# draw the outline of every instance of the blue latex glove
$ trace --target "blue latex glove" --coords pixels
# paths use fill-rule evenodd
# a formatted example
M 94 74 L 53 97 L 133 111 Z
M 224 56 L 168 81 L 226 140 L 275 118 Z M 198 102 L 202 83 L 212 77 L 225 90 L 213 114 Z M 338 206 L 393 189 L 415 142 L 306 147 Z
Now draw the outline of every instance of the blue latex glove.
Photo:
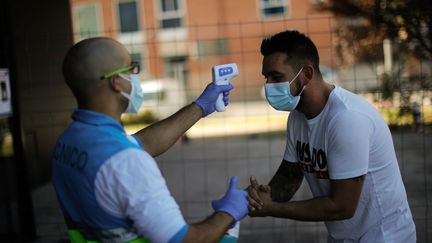
M 233 89 L 234 88 L 232 84 L 230 83 L 227 85 L 216 85 L 213 83 L 211 83 L 207 85 L 207 86 L 200 96 L 194 101 L 201 108 L 203 112 L 203 117 L 204 117 L 212 113 L 216 110 L 215 105 L 215 104 L 220 93 L 223 93 L 223 99 L 226 107 L 228 105 L 229 101 L 229 91 Z
M 235 219 L 231 227 L 235 225 L 236 222 L 242 219 L 247 216 L 248 212 L 248 198 L 247 200 L 248 195 L 246 191 L 237 188 L 236 186 L 238 179 L 236 176 L 232 176 L 230 182 L 229 187 L 226 193 L 221 199 L 212 201 L 212 205 L 213 209 L 217 212 L 225 212 L 231 215 Z

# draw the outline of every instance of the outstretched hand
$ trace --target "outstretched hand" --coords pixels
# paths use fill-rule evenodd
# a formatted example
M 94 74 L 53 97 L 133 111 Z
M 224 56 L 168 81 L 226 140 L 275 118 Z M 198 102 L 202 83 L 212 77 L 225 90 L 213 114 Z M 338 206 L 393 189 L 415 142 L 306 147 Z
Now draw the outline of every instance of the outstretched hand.
M 247 192 L 241 189 L 238 189 L 236 185 L 238 180 L 237 176 L 233 176 L 230 181 L 229 187 L 226 193 L 221 199 L 212 201 L 212 205 L 213 209 L 217 212 L 224 212 L 230 214 L 234 218 L 234 222 L 232 226 L 238 221 L 242 219 L 247 216 L 248 212 L 248 207 Z
M 249 216 L 254 217 L 264 216 L 268 216 L 270 212 L 273 202 L 271 198 L 271 190 L 270 186 L 266 185 L 259 185 L 255 177 L 251 175 L 250 180 L 250 184 L 247 188 L 248 196 L 248 200 Z
M 229 91 L 233 89 L 234 88 L 232 84 L 230 83 L 227 85 L 216 85 L 213 83 L 209 83 L 206 87 L 204 91 L 202 93 L 194 102 L 195 103 L 202 109 L 203 113 L 203 117 L 204 117 L 212 113 L 216 110 L 216 102 L 218 97 L 220 93 L 223 93 L 223 99 L 225 106 L 227 106 L 229 102 Z

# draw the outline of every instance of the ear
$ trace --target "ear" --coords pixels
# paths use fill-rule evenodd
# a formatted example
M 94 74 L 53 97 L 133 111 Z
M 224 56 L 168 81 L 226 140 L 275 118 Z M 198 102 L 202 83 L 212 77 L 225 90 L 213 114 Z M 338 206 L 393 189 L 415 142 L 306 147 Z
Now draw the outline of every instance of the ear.
M 304 85 L 308 85 L 308 84 L 313 78 L 315 70 L 312 65 L 305 65 L 303 68 L 303 77 L 304 75 L 303 81 Z
M 117 92 L 121 92 L 122 91 L 121 86 L 121 81 L 118 75 L 116 75 L 110 78 L 109 79 L 109 84 L 111 89 Z

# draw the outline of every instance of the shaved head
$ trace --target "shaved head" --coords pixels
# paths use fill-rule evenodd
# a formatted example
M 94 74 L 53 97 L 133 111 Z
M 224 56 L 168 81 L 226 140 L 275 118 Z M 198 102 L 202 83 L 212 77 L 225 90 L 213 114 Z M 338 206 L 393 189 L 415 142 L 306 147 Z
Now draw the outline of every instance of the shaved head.
M 63 74 L 66 82 L 72 91 L 78 102 L 86 102 L 98 91 L 100 86 L 107 82 L 106 80 L 101 80 L 100 77 L 105 74 L 126 65 L 130 64 L 130 57 L 126 48 L 120 43 L 112 39 L 103 37 L 97 37 L 83 40 L 74 45 L 66 54 L 63 64 Z

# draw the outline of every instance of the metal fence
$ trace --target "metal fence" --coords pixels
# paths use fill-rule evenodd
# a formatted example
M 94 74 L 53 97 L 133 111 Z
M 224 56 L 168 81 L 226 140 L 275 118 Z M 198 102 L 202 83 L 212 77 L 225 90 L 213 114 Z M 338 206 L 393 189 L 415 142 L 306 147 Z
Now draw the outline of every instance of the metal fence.
M 232 62 L 238 63 L 240 74 L 233 82 L 236 88 L 231 93 L 231 102 L 226 112 L 213 114 L 203 119 L 187 132 L 187 137 L 182 139 L 167 152 L 156 159 L 172 193 L 189 223 L 200 221 L 212 212 L 210 202 L 224 192 L 232 175 L 239 176 L 239 187 L 247 187 L 249 175 L 255 175 L 260 183 L 268 183 L 281 162 L 285 146 L 285 129 L 288 114 L 275 111 L 268 105 L 262 95 L 261 57 L 259 53 L 259 44 L 263 37 L 286 29 L 297 28 L 308 35 L 316 42 L 325 65 L 322 69 L 328 82 L 337 84 L 361 95 L 377 107 L 391 126 L 395 147 L 417 229 L 418 242 L 432 242 L 431 213 L 429 209 L 432 203 L 431 130 L 430 124 L 432 120 L 431 90 L 407 85 L 398 85 L 392 99 L 383 101 L 382 80 L 380 70 L 384 62 L 342 64 L 334 50 L 337 37 L 334 31 L 334 22 L 328 19 L 304 19 L 267 22 L 228 24 L 224 25 L 187 26 L 187 38 L 180 37 L 173 33 L 174 39 L 166 41 L 157 38 L 156 29 L 142 30 L 149 40 L 137 40 L 132 37 L 117 38 L 131 50 L 133 57 L 139 58 L 145 71 L 142 77 L 148 90 L 146 103 L 142 107 L 141 116 L 149 116 L 148 111 L 160 119 L 193 100 L 211 78 L 211 65 Z M 305 222 L 268 218 L 247 218 L 241 222 L 239 242 L 327 242 L 326 230 L 322 222 Z M 34 198 L 37 227 L 41 242 L 65 238 L 64 225 L 50 185 L 34 191 Z M 412 104 L 415 100 L 419 105 L 422 118 L 421 127 L 415 130 L 411 113 L 399 114 L 400 107 L 407 103 Z M 430 81 L 431 62 L 422 60 L 414 60 L 403 65 L 421 65 L 416 74 Z M 295 201 L 312 197 L 305 182 L 295 196 Z M 157 47 L 162 55 L 140 54 L 139 49 L 148 50 Z M 410 76 L 406 72 L 400 72 L 395 76 L 397 85 Z M 125 124 L 129 132 L 137 131 L 141 124 Z M 325 27 L 318 29 L 311 27 L 315 21 L 326 22 Z M 110 35 L 113 33 L 91 33 L 90 36 Z M 83 32 L 74 34 L 83 38 Z M 395 54 L 398 46 L 393 46 Z

